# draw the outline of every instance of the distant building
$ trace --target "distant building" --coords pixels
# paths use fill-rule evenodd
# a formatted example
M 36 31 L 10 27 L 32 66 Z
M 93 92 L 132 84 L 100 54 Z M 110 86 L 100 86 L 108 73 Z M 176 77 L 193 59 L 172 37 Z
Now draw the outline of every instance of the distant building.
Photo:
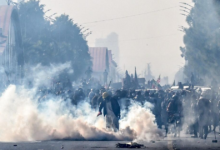
M 23 67 L 24 63 L 21 36 L 20 26 L 18 13 L 16 7 L 13 6 L 3 5 L 1 6 L 0 7 L 0 69 L 0 80 L 1 84 L 8 85 L 6 84 L 13 83 L 18 83 L 21 78 L 23 75 Z
M 92 58 L 92 72 L 93 70 L 92 76 L 97 79 L 102 83 L 103 83 L 103 74 L 105 71 L 105 69 L 108 73 L 108 82 L 113 81 L 111 82 L 115 82 L 116 78 L 117 78 L 116 73 L 117 75 L 116 70 L 117 65 L 116 63 L 112 58 L 112 52 L 110 49 L 109 51 L 107 47 L 90 47 L 89 50 L 89 52 Z
M 120 54 L 119 50 L 118 35 L 117 33 L 113 32 L 109 34 L 109 36 L 108 34 L 106 38 L 102 38 L 96 39 L 95 43 L 95 47 L 107 47 L 112 50 L 112 52 L 114 55 L 114 59 L 118 64 L 119 62 L 119 52 Z M 110 41 L 115 41 L 113 42 L 108 42 Z

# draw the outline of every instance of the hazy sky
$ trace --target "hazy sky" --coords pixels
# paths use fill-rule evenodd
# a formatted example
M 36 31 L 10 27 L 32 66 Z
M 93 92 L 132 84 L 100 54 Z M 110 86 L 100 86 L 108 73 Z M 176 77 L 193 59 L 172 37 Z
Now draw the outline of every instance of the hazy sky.
M 45 4 L 47 9 L 51 9 L 48 15 L 55 13 L 60 14 L 64 13 L 70 15 L 74 22 L 80 24 L 89 29 L 93 33 L 87 38 L 89 46 L 95 46 L 96 39 L 105 38 L 113 32 L 117 33 L 118 35 L 120 54 L 119 52 L 120 60 L 119 65 L 122 70 L 126 69 L 130 72 L 134 70 L 135 65 L 139 74 L 143 72 L 147 65 L 147 63 L 151 63 L 153 75 L 157 77 L 160 73 L 163 76 L 169 76 L 169 82 L 172 83 L 175 74 L 184 63 L 184 59 L 180 57 L 180 52 L 179 47 L 183 45 L 183 33 L 178 30 L 178 26 L 186 26 L 185 17 L 180 14 L 180 2 L 185 2 L 192 3 L 191 0 L 41 0 L 41 3 Z M 117 41 L 112 40 L 107 42 L 106 47 Z M 101 20 L 105 20 L 107 21 L 95 22 Z

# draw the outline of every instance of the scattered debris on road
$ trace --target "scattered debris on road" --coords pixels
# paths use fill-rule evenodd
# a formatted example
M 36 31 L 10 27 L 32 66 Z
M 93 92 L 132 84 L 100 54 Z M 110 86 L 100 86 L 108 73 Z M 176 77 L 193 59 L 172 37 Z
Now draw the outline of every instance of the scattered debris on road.
M 144 145 L 133 142 L 129 143 L 117 143 L 116 146 L 118 148 L 140 148 L 144 147 Z
M 217 140 L 212 140 L 212 143 L 217 143 Z

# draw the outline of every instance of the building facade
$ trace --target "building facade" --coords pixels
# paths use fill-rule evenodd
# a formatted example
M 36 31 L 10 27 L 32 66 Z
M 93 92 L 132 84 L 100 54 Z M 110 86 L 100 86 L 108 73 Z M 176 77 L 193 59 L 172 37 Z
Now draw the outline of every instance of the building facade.
M 90 56 L 91 54 L 92 62 L 92 72 L 93 70 L 92 77 L 93 77 L 97 79 L 102 83 L 104 82 L 104 76 L 103 74 L 106 70 L 108 74 L 108 82 L 115 82 L 117 76 L 115 75 L 117 74 L 116 71 L 117 64 L 114 61 L 112 56 L 112 52 L 110 49 L 109 51 L 107 47 L 90 47 L 89 50 Z

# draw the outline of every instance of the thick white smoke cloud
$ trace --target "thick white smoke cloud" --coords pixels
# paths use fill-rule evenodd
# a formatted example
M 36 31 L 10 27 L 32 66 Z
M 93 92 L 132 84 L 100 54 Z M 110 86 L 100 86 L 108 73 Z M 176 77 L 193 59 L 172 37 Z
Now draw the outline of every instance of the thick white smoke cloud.
M 155 121 L 155 116 L 154 116 L 149 108 L 150 108 L 149 104 L 146 102 L 144 106 L 145 107 L 142 107 L 136 103 L 133 103 L 127 116 L 121 120 L 121 126 L 122 128 L 126 128 L 129 127 L 135 131 L 136 136 L 134 139 L 139 141 L 140 140 L 146 140 L 157 139 L 163 136 L 162 132 L 157 127 L 157 126 L 154 121 Z
M 72 71 L 70 62 L 63 64 L 52 64 L 49 66 L 43 66 L 40 64 L 34 67 L 30 66 L 26 66 L 26 70 L 28 70 L 25 76 L 25 80 L 28 81 L 33 81 L 33 86 L 37 88 L 41 86 L 50 86 L 51 82 L 51 81 L 53 78 L 58 76 L 61 72 L 65 70 L 69 73 L 73 73 L 73 69 Z
M 157 126 L 154 122 L 155 118 L 149 109 L 142 107 L 137 104 L 132 104 L 129 112 L 126 117 L 123 117 L 120 122 L 120 131 L 116 133 L 105 130 L 105 121 L 103 116 L 97 118 L 96 115 L 98 113 L 91 109 L 89 103 L 85 101 L 80 103 L 78 106 L 73 106 L 68 100 L 64 101 L 61 97 L 50 95 L 45 98 L 44 101 L 39 102 L 36 90 L 28 89 L 23 86 L 10 85 L 2 94 L 0 98 L 0 115 L 1 113 L 0 122 L 0 141 L 27 141 L 64 139 L 79 140 L 146 140 L 157 139 L 162 136 L 162 132 L 156 128 Z M 63 69 L 67 69 L 69 65 L 58 65 L 58 69 L 50 69 L 51 73 L 48 69 L 39 71 L 34 74 L 35 85 L 40 85 L 46 78 L 42 78 L 46 72 L 48 79 L 49 79 Z

